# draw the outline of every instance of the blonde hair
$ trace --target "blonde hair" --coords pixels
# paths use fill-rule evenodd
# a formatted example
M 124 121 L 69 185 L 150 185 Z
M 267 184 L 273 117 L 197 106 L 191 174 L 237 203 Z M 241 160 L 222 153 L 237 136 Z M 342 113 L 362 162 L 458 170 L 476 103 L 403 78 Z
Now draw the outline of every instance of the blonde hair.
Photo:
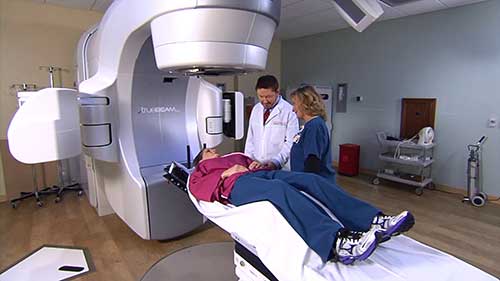
M 301 111 L 306 114 L 312 116 L 320 116 L 323 120 L 327 120 L 327 116 L 324 104 L 322 98 L 316 91 L 313 86 L 303 86 L 292 92 L 291 97 L 295 97 L 299 102 L 298 106 Z

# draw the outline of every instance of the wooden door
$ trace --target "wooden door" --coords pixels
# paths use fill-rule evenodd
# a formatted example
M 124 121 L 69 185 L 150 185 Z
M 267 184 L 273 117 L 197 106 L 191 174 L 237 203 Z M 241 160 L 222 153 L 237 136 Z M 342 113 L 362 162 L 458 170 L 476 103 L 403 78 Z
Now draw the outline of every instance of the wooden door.
M 431 126 L 429 127 L 435 128 L 435 121 L 436 99 L 403 98 L 402 101 L 401 126 L 400 129 L 400 137 L 405 139 L 410 138 L 417 134 L 422 128 Z

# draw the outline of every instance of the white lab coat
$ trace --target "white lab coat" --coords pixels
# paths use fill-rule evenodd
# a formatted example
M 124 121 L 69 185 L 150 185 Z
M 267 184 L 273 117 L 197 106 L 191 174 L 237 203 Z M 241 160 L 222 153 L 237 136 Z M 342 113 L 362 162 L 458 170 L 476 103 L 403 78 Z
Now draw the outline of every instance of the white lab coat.
M 290 152 L 293 142 L 293 138 L 299 130 L 297 117 L 293 110 L 293 106 L 282 98 L 280 98 L 279 102 L 272 110 L 264 126 L 263 121 L 264 106 L 260 103 L 256 104 L 253 108 L 250 116 L 249 125 L 245 147 L 245 154 L 255 160 L 262 162 L 272 161 L 281 165 L 281 167 L 289 167 L 288 163 Z

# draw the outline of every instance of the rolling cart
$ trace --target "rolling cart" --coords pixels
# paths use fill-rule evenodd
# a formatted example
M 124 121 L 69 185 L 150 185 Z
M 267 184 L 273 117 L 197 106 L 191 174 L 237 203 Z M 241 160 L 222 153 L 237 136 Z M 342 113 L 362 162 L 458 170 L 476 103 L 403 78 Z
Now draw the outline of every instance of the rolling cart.
M 432 179 L 432 165 L 434 161 L 433 156 L 435 143 L 424 144 L 420 145 L 413 141 L 413 139 L 400 141 L 398 140 L 389 140 L 385 132 L 377 132 L 377 139 L 382 149 L 379 158 L 384 164 L 383 168 L 378 171 L 376 176 L 371 182 L 376 185 L 380 184 L 380 179 L 401 183 L 415 187 L 415 193 L 419 196 L 423 194 L 424 188 L 435 189 Z

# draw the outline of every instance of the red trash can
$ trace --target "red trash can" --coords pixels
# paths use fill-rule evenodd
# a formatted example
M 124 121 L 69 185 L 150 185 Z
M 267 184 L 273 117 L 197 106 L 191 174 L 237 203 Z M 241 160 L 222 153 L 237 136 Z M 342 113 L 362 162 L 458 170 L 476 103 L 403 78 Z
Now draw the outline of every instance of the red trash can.
M 343 175 L 352 176 L 357 176 L 359 173 L 359 166 L 360 146 L 356 144 L 340 144 L 339 161 L 339 165 L 338 172 Z

